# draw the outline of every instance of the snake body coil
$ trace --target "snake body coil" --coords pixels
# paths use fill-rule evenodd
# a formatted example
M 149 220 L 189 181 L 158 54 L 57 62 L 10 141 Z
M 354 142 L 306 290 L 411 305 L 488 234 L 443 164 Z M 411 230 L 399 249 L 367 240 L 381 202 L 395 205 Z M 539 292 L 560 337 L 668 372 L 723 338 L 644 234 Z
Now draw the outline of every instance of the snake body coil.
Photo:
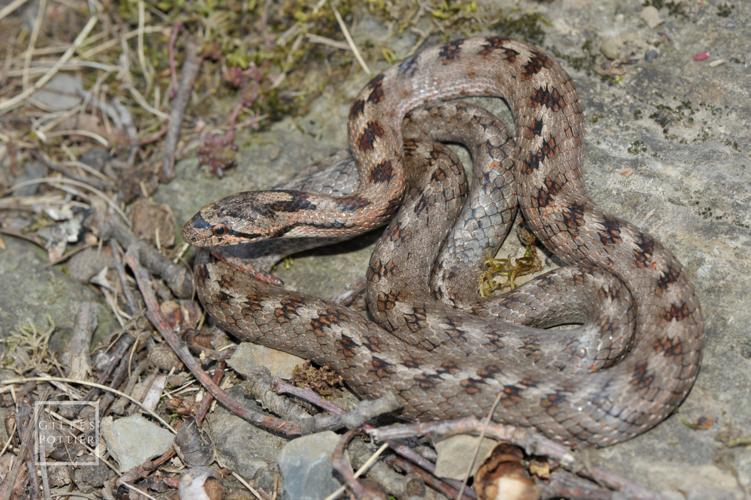
M 183 229 L 186 240 L 201 247 L 284 239 L 331 241 L 360 234 L 391 220 L 411 184 L 401 123 L 408 112 L 431 102 L 465 96 L 497 96 L 506 100 L 514 116 L 515 140 L 504 147 L 510 158 L 486 163 L 486 173 L 512 178 L 513 196 L 534 234 L 556 258 L 577 268 L 558 270 L 525 288 L 547 290 L 575 282 L 587 283 L 602 302 L 601 312 L 591 312 L 600 335 L 580 345 L 569 333 L 509 325 L 488 317 L 487 306 L 474 307 L 480 316 L 391 288 L 392 279 L 414 262 L 424 275 L 423 257 L 436 248 L 420 249 L 424 234 L 409 238 L 409 216 L 401 212 L 386 232 L 388 250 L 373 256 L 369 270 L 371 310 L 384 328 L 345 308 L 258 281 L 204 255 L 195 263 L 200 297 L 208 313 L 223 328 L 240 337 L 330 365 L 363 397 L 376 397 L 393 390 L 403 402 L 405 415 L 421 420 L 486 414 L 500 394 L 494 421 L 532 427 L 561 442 L 603 446 L 630 438 L 661 422 L 683 400 L 698 373 L 703 337 L 703 321 L 695 294 L 680 263 L 654 239 L 627 222 L 599 210 L 586 195 L 580 171 L 583 127 L 581 109 L 571 80 L 556 62 L 536 47 L 497 37 L 462 39 L 418 53 L 373 79 L 352 104 L 349 119 L 350 146 L 358 168 L 358 186 L 349 194 L 314 193 L 290 189 L 240 193 L 203 208 Z M 433 290 L 448 303 L 463 281 L 451 281 L 451 263 L 433 273 Z M 460 206 L 449 207 L 461 181 L 452 189 L 425 188 L 434 208 L 444 206 L 448 212 L 461 210 Z M 469 229 L 484 201 L 459 217 Z M 421 198 L 411 188 L 406 202 L 413 215 Z M 523 292 L 503 304 L 527 308 Z M 545 324 L 544 314 L 532 311 L 528 325 Z M 632 297 L 633 304 L 618 312 L 623 295 Z M 390 256 L 407 248 L 418 259 Z M 456 170 L 449 159 L 443 159 L 443 174 Z M 634 328 L 621 333 L 630 319 Z M 466 304 L 469 291 L 458 302 Z M 585 364 L 576 357 L 583 351 Z

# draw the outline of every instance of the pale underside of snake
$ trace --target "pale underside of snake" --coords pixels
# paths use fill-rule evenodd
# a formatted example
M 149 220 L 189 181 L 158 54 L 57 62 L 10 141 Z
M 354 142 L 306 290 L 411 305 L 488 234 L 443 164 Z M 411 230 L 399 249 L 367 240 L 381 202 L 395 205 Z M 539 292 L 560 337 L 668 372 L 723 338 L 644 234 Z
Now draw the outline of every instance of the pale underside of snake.
M 572 81 L 559 65 L 537 47 L 497 37 L 482 37 L 456 41 L 419 52 L 371 81 L 352 105 L 349 120 L 350 146 L 358 167 L 358 186 L 351 194 L 330 194 L 288 190 L 239 193 L 204 208 L 183 228 L 186 240 L 198 246 L 219 246 L 279 239 L 332 241 L 358 235 L 388 222 L 403 202 L 407 203 L 385 231 L 368 271 L 370 311 L 381 326 L 351 310 L 259 281 L 203 254 L 195 262 L 199 295 L 210 316 L 223 328 L 241 338 L 285 350 L 338 370 L 361 397 L 377 397 L 393 391 L 404 404 L 403 414 L 411 419 L 430 419 L 485 415 L 500 397 L 493 421 L 533 427 L 550 437 L 571 444 L 604 446 L 631 438 L 665 419 L 686 396 L 699 370 L 704 323 L 695 294 L 680 263 L 661 244 L 631 224 L 600 211 L 586 195 L 581 178 L 582 115 Z M 506 146 L 502 139 L 478 141 L 510 152 L 510 157 L 491 159 L 483 169 L 498 182 L 474 182 L 492 192 L 513 176 L 510 198 L 479 216 L 475 197 L 464 206 L 459 168 L 447 152 L 403 140 L 402 123 L 407 113 L 422 105 L 463 96 L 492 96 L 504 98 L 514 117 L 514 141 Z M 488 221 L 488 213 L 506 220 L 517 202 L 534 236 L 561 262 L 579 267 L 546 274 L 528 293 L 520 290 L 509 300 L 469 305 L 475 281 L 454 279 L 463 269 L 443 260 L 437 271 L 431 264 L 441 251 L 460 256 L 484 246 L 469 244 L 454 231 L 455 243 L 433 243 L 448 216 L 460 210 L 459 223 L 470 229 L 474 220 Z M 530 326 L 551 326 L 551 315 L 538 306 L 544 304 L 564 322 L 585 322 L 579 330 L 538 330 L 501 321 L 518 319 L 512 308 L 537 308 L 520 320 Z M 600 301 L 599 305 L 569 297 L 559 306 L 546 301 L 546 293 L 568 287 L 573 282 L 583 283 Z M 411 148 L 434 157 L 428 181 L 404 167 Z M 390 288 L 404 279 L 403 272 L 421 283 L 410 290 Z M 418 218 L 433 230 L 421 231 L 407 223 Z M 457 309 L 425 296 L 431 292 Z M 597 323 L 599 330 L 593 334 L 586 322 Z

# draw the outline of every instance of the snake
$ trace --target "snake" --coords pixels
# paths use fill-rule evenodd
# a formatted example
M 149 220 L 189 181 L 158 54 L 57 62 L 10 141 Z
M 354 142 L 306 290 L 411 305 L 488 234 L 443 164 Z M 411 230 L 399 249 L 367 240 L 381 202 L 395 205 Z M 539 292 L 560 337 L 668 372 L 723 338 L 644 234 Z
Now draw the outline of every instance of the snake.
M 368 269 L 370 313 L 381 317 L 376 322 L 343 306 L 283 288 L 199 252 L 195 265 L 198 295 L 208 314 L 222 328 L 239 337 L 289 352 L 336 369 L 359 396 L 372 398 L 393 392 L 402 404 L 405 418 L 429 420 L 489 415 L 495 422 L 532 428 L 553 439 L 574 446 L 608 446 L 637 436 L 667 418 L 685 399 L 699 372 L 704 334 L 703 318 L 694 288 L 681 264 L 660 242 L 631 223 L 601 210 L 587 195 L 581 172 L 584 127 L 582 110 L 572 80 L 554 59 L 534 45 L 497 36 L 480 36 L 423 49 L 370 80 L 351 105 L 348 120 L 349 142 L 357 173 L 357 185 L 351 193 L 326 193 L 284 189 L 239 192 L 202 208 L 182 229 L 186 242 L 206 248 L 284 240 L 332 242 L 352 237 L 386 225 L 384 252 L 375 252 Z M 410 151 L 403 133 L 404 117 L 424 106 L 472 95 L 503 98 L 513 115 L 514 137 L 503 148 L 509 158 L 489 162 L 486 169 L 511 174 L 511 204 L 517 204 L 529 229 L 556 260 L 568 266 L 548 274 L 504 304 L 513 310 L 474 304 L 442 294 L 440 282 L 452 277 L 451 263 L 427 277 L 429 292 L 418 290 L 417 297 L 388 288 L 401 270 L 414 265 L 424 276 L 425 264 L 447 244 L 424 246 L 424 239 L 446 229 L 418 231 L 409 239 L 410 220 L 429 192 L 435 209 L 447 210 L 431 217 L 437 229 L 445 214 L 460 211 L 450 194 L 460 188 L 416 187 L 406 163 Z M 598 301 L 602 307 L 596 337 L 584 345 L 586 363 L 578 363 L 578 339 L 563 331 L 544 329 L 550 318 L 544 311 L 531 310 L 529 325 L 513 325 L 514 309 L 533 308 L 524 297 L 534 292 L 553 311 L 576 321 Z M 587 301 L 565 296 L 570 283 L 588 283 L 597 299 Z M 463 212 L 469 223 L 488 219 L 476 206 Z M 569 308 L 544 300 L 551 289 L 561 292 Z M 451 158 L 443 160 L 438 185 L 452 177 Z M 474 281 L 454 280 L 454 289 L 476 286 Z M 618 306 L 623 295 L 630 297 L 630 305 Z M 623 323 L 634 324 L 624 336 Z M 398 256 L 406 247 L 413 256 Z M 611 313 L 618 307 L 625 307 L 621 315 Z

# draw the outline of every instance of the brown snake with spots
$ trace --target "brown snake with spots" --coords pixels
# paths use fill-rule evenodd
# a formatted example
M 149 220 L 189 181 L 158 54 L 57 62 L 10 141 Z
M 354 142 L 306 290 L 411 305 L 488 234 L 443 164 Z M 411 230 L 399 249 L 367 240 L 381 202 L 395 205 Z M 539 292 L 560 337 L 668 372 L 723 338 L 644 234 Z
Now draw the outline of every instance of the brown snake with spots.
M 583 120 L 573 83 L 559 65 L 537 47 L 497 37 L 463 39 L 420 52 L 373 79 L 350 108 L 349 133 L 352 153 L 357 162 L 358 187 L 351 193 L 317 193 L 292 190 L 237 193 L 203 209 L 184 228 L 185 239 L 198 247 L 292 239 L 311 247 L 311 239 L 329 242 L 363 233 L 388 222 L 404 202 L 379 244 L 369 267 L 369 309 L 381 327 L 352 310 L 248 277 L 223 262 L 211 262 L 204 251 L 196 260 L 196 278 L 202 304 L 219 326 L 240 337 L 329 365 L 362 397 L 378 397 L 392 390 L 404 404 L 404 415 L 415 420 L 483 416 L 500 399 L 492 420 L 521 426 L 531 426 L 553 438 L 570 444 L 604 446 L 631 438 L 664 420 L 682 402 L 697 376 L 703 339 L 703 322 L 696 296 L 680 264 L 664 247 L 632 224 L 600 211 L 586 195 L 581 176 Z M 511 154 L 485 164 L 485 174 L 511 172 L 512 205 L 518 202 L 530 230 L 561 262 L 578 267 L 558 269 L 546 275 L 529 289 L 544 290 L 538 298 L 566 321 L 585 322 L 585 326 L 572 332 L 587 332 L 587 316 L 600 328 L 592 341 L 581 341 L 566 330 L 537 330 L 496 320 L 515 320 L 514 310 L 503 312 L 503 306 L 535 309 L 526 302 L 526 285 L 509 298 L 455 309 L 426 297 L 428 285 L 420 284 L 413 297 L 389 287 L 404 269 L 415 276 L 414 280 L 431 281 L 430 291 L 451 304 L 453 299 L 448 289 L 475 287 L 475 281 L 452 281 L 451 264 L 443 263 L 445 272 L 426 270 L 440 246 L 420 247 L 446 228 L 439 223 L 463 209 L 461 169 L 447 152 L 404 140 L 401 124 L 407 113 L 424 104 L 463 96 L 501 96 L 511 108 L 516 133 L 513 142 L 504 146 L 503 141 L 493 143 Z M 582 283 L 596 293 L 601 312 L 593 311 L 592 301 L 564 298 L 565 307 L 545 302 L 545 290 L 565 290 L 571 283 Z M 414 168 L 404 168 L 411 154 L 432 153 L 433 167 L 418 183 Z M 531 326 L 550 326 L 548 312 L 534 310 L 522 321 Z M 635 323 L 624 337 L 618 323 Z M 421 231 L 410 222 L 416 215 L 427 229 Z M 468 292 L 455 305 L 467 304 Z M 622 306 L 624 295 L 631 299 L 630 305 Z

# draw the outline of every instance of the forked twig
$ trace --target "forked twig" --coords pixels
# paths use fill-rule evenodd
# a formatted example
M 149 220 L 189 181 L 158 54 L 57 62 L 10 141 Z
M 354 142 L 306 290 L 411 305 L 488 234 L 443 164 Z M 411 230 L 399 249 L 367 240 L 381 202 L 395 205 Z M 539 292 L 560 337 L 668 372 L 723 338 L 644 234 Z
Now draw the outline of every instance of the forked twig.
M 215 384 L 192 355 L 186 345 L 178 338 L 177 334 L 162 315 L 159 304 L 150 283 L 148 274 L 139 263 L 135 247 L 130 247 L 126 253 L 125 262 L 133 272 L 147 308 L 146 316 L 176 354 L 202 386 L 220 403 L 233 413 L 254 425 L 287 437 L 292 437 L 325 430 L 356 427 L 374 417 L 398 409 L 398 403 L 392 394 L 377 400 L 360 402 L 354 410 L 340 415 L 317 415 L 306 419 L 286 420 L 262 413 L 253 411 L 236 401 L 223 390 Z
M 370 436 L 380 441 L 392 439 L 401 439 L 429 435 L 436 437 L 446 437 L 459 434 L 479 435 L 485 429 L 484 434 L 488 437 L 514 444 L 524 449 L 527 454 L 545 456 L 559 463 L 563 468 L 611 489 L 625 494 L 633 498 L 648 499 L 656 499 L 661 498 L 659 494 L 632 482 L 604 468 L 587 466 L 583 460 L 577 458 L 573 451 L 561 444 L 549 439 L 530 429 L 494 423 L 487 424 L 473 417 L 463 419 L 409 424 L 401 424 L 366 430 Z

